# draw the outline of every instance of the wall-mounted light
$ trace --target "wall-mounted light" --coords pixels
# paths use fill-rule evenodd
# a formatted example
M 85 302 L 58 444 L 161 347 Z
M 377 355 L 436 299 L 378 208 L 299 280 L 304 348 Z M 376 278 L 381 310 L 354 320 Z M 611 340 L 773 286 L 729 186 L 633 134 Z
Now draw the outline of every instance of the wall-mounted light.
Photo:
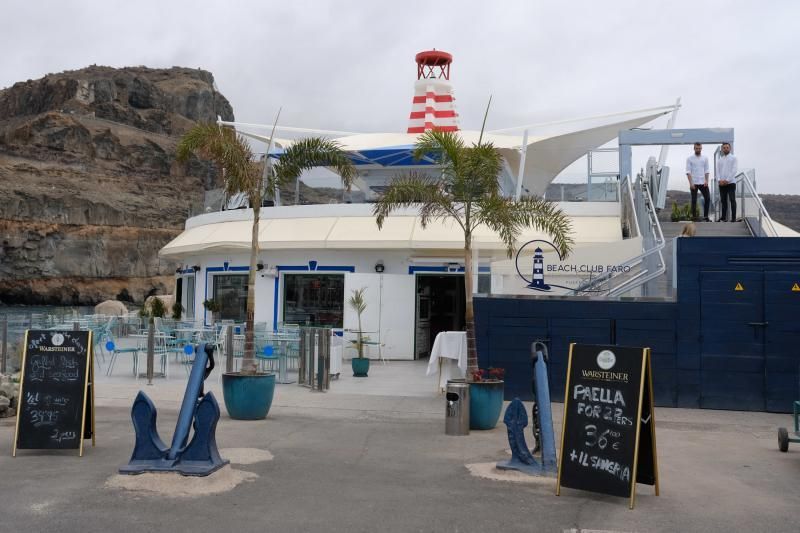
M 385 269 L 385 267 L 382 261 L 378 261 L 375 265 L 375 267 L 374 268 L 376 273 L 383 273 Z
M 256 266 L 257 267 L 257 271 L 260 271 L 264 269 L 264 263 L 261 261 L 259 261 Z
M 195 271 L 193 272 L 198 272 L 202 269 L 201 268 L 199 265 L 195 265 L 191 268 Z

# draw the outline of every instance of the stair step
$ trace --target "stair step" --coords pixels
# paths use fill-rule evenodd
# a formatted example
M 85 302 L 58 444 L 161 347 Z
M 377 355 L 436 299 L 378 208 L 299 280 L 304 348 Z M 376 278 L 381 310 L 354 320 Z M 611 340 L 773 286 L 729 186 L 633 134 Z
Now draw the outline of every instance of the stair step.
M 696 236 L 709 237 L 713 236 L 730 237 L 739 236 L 750 237 L 751 235 L 745 223 L 741 222 L 732 223 L 728 222 L 695 222 Z M 680 235 L 687 222 L 661 222 L 662 232 L 667 239 Z

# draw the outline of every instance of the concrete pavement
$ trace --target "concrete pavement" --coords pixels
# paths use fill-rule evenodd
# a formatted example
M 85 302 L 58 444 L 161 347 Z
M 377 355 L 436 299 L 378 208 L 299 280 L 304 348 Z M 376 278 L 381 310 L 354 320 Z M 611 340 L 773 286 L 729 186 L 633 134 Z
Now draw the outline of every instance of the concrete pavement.
M 386 367 L 375 363 L 366 381 L 345 376 L 326 393 L 316 393 L 295 385 L 280 385 L 268 419 L 255 422 L 233 421 L 224 412 L 216 433 L 220 448 L 256 448 L 271 451 L 274 460 L 235 467 L 259 475 L 228 492 L 205 497 L 175 499 L 149 496 L 104 487 L 105 483 L 130 456 L 134 439 L 128 412 L 134 395 L 142 387 L 159 407 L 159 429 L 163 439 L 170 440 L 185 380 L 174 367 L 170 379 L 148 387 L 125 374 L 98 380 L 97 447 L 87 449 L 83 459 L 72 452 L 20 451 L 17 458 L 10 458 L 14 419 L 0 420 L 0 476 L 2 483 L 0 532 L 11 531 L 322 531 L 459 531 L 559 531 L 578 529 L 621 531 L 797 531 L 796 511 L 800 506 L 800 446 L 791 446 L 788 455 L 777 451 L 776 427 L 791 423 L 787 415 L 670 409 L 655 410 L 662 496 L 653 496 L 651 487 L 639 485 L 636 510 L 627 509 L 627 500 L 566 489 L 556 498 L 553 484 L 515 484 L 472 477 L 464 464 L 501 460 L 508 455 L 505 426 L 459 438 L 444 435 L 444 400 L 435 393 L 435 378 L 424 378 L 424 367 L 418 363 L 391 362 Z M 553 404 L 556 432 L 560 435 L 561 405 Z M 212 376 L 208 383 L 222 403 L 217 380 Z M 430 380 L 422 384 L 407 382 L 412 379 Z

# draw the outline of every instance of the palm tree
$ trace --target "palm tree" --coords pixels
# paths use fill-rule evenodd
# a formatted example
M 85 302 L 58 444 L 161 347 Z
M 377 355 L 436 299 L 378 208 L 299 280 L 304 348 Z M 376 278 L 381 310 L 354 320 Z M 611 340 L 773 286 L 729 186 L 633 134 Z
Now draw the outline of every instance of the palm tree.
M 517 201 L 502 196 L 498 178 L 502 165 L 502 157 L 490 142 L 483 142 L 483 129 L 476 145 L 467 146 L 457 133 L 432 130 L 424 133 L 418 138 L 413 154 L 415 159 L 431 158 L 438 167 L 439 176 L 435 178 L 413 173 L 394 179 L 372 210 L 378 227 L 382 228 L 385 219 L 394 210 L 418 205 L 421 225 L 424 229 L 433 220 L 453 220 L 463 229 L 464 248 L 466 307 L 465 311 L 468 357 L 467 379 L 471 381 L 474 372 L 478 370 L 473 303 L 473 280 L 472 241 L 475 230 L 482 225 L 496 232 L 507 247 L 508 258 L 512 257 L 517 239 L 524 228 L 531 227 L 549 234 L 562 257 L 569 253 L 573 244 L 569 219 L 553 204 L 537 197 L 525 197 Z
M 254 161 L 254 155 L 247 141 L 233 129 L 212 123 L 197 125 L 184 135 L 177 147 L 177 160 L 186 161 L 192 154 L 211 161 L 224 170 L 224 186 L 227 197 L 241 193 L 246 195 L 253 210 L 253 218 L 246 314 L 245 343 L 241 374 L 253 374 L 257 371 L 254 349 L 254 321 L 256 264 L 258 256 L 259 220 L 262 201 L 267 193 L 295 180 L 306 170 L 318 166 L 327 166 L 340 175 L 343 185 L 349 189 L 355 176 L 355 169 L 347 155 L 335 141 L 319 138 L 310 138 L 299 140 L 286 149 L 274 166 L 267 161 L 263 163 Z

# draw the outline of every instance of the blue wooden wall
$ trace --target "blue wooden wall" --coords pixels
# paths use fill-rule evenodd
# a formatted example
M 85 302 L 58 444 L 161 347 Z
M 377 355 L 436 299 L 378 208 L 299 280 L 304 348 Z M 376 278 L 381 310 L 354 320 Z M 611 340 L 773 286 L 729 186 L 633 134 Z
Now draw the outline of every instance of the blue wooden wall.
M 477 343 L 480 366 L 506 368 L 506 398 L 531 399 L 532 368 L 529 348 L 535 339 L 549 342 L 551 395 L 556 400 L 563 400 L 568 349 L 570 342 L 651 347 L 655 398 L 658 406 L 714 408 L 787 412 L 798 395 L 798 366 L 800 362 L 800 293 L 789 290 L 795 277 L 800 284 L 800 239 L 778 238 L 695 238 L 678 240 L 678 301 L 633 300 L 597 301 L 581 298 L 519 297 L 475 297 Z M 736 282 L 741 282 L 746 290 L 735 291 Z M 748 326 L 765 321 L 769 326 Z

